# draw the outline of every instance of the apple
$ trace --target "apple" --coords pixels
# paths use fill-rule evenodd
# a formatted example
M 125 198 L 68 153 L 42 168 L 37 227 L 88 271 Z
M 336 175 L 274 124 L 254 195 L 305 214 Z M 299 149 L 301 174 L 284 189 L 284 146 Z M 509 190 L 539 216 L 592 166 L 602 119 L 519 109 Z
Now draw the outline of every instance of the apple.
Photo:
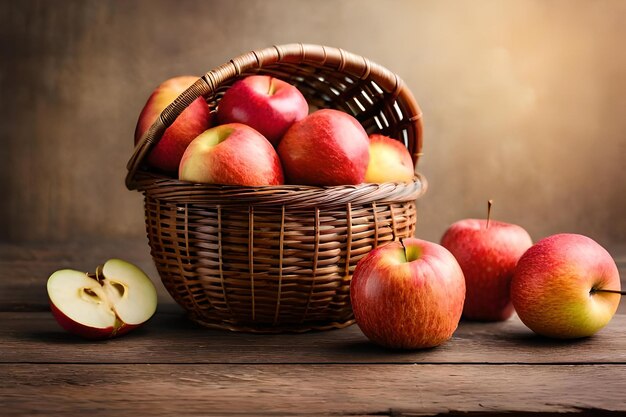
M 104 339 L 122 335 L 142 325 L 155 313 L 157 302 L 156 290 L 152 282 L 142 270 L 135 265 L 119 259 L 110 259 L 97 269 L 96 274 L 87 274 L 79 271 L 67 269 L 56 271 L 48 278 L 47 289 L 52 313 L 58 322 L 65 330 L 89 339 Z
M 445 231 L 440 243 L 449 250 L 456 258 L 463 271 L 466 283 L 466 295 L 463 313 L 463 317 L 470 320 L 489 321 L 502 321 L 507 319 L 512 315 L 514 310 L 510 298 L 510 284 L 516 264 L 525 251 L 532 246 L 532 240 L 526 230 L 517 225 L 498 221 L 490 220 L 488 215 L 487 220 L 481 219 L 466 219 L 455 222 Z
M 232 123 L 214 127 L 206 131 L 193 140 L 183 154 L 179 169 L 179 180 L 200 183 L 249 186 L 280 185 L 284 183 L 283 173 L 281 163 L 275 149 L 267 139 L 254 129 L 246 125 L 238 123 Z
M 212 126 L 212 115 L 207 104 L 201 96 L 189 105 L 165 131 L 158 143 L 154 146 L 147 158 L 148 163 L 153 167 L 169 173 L 176 173 L 182 156 L 186 148 L 194 138 Z M 141 112 L 135 130 L 135 145 L 138 142 L 160 115 L 163 110 L 169 105 L 183 92 L 199 79 L 198 77 L 190 76 L 181 76 L 166 80 L 154 90 Z
M 278 152 L 283 165 L 288 183 L 308 185 L 333 185 L 356 184 L 362 183 L 364 179 L 369 160 L 369 140 L 366 132 L 355 118 L 341 111 L 330 109 L 322 109 L 309 115 L 300 121 L 293 124 L 285 134 L 278 147 Z
M 249 125 L 267 138 L 275 147 L 287 130 L 293 123 L 302 119 L 308 114 L 308 102 L 296 87 L 282 80 L 265 75 L 253 75 L 237 81 L 227 90 L 218 104 L 217 117 L 220 124 L 239 123 Z
M 407 182 L 412 180 L 414 176 L 414 168 L 410 153 L 404 144 L 399 141 L 380 134 L 372 134 L 369 138 L 369 153 L 370 157 L 368 167 L 365 176 L 365 182 L 372 183 L 397 182 Z
M 555 338 L 567 339 L 591 336 L 608 324 L 618 308 L 621 291 L 619 272 L 611 255 L 600 245 L 588 237 L 576 234 L 558 234 L 542 239 L 525 252 L 519 261 L 514 273 L 511 285 L 511 298 L 518 315 L 524 324 L 537 334 Z
M 438 244 L 414 238 L 406 238 L 398 242 L 392 242 L 373 250 L 359 261 L 353 275 L 350 288 L 350 296 L 356 322 L 364 334 L 373 342 L 386 347 L 400 349 L 412 349 L 433 347 L 441 344 L 450 338 L 457 327 L 461 316 L 465 294 L 465 283 L 462 271 L 456 260 L 450 252 Z

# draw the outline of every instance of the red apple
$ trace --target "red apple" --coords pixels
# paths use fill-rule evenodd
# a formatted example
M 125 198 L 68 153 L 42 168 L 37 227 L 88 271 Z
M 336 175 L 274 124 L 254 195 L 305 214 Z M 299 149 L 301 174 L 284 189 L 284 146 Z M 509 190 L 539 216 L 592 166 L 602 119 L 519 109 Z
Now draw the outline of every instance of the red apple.
M 179 180 L 200 183 L 238 185 L 247 186 L 280 185 L 284 183 L 283 172 L 279 158 L 273 146 L 259 132 L 248 126 L 238 122 L 214 127 L 206 131 L 193 140 L 186 150 L 181 161 L 179 171 Z
M 226 92 L 220 101 L 217 112 L 217 116 L 220 124 L 235 123 L 242 123 L 250 126 L 266 137 L 275 147 L 286 131 L 293 123 L 302 119 L 308 114 L 308 105 L 305 98 L 295 86 L 279 79 L 264 75 L 256 75 L 247 77 L 234 83 Z
M 122 335 L 142 325 L 155 313 L 157 302 L 156 289 L 151 281 L 142 270 L 130 263 L 119 259 L 110 259 L 93 275 L 67 269 L 54 272 L 48 280 L 47 287 L 52 313 L 60 325 L 69 332 L 91 339 L 103 339 Z
M 369 159 L 369 140 L 366 132 L 357 120 L 351 116 L 340 111 L 329 109 L 323 109 L 315 112 L 298 122 L 294 123 L 286 133 L 278 146 L 278 150 L 288 182 L 292 184 L 317 185 L 333 185 L 358 184 L 363 182 Z
M 514 309 L 510 299 L 510 284 L 514 269 L 520 257 L 532 244 L 531 236 L 520 226 L 498 221 L 479 219 L 466 219 L 453 223 L 443 235 L 441 242 L 456 258 L 464 273 L 466 284 L 466 298 L 462 317 L 472 320 L 489 321 L 500 321 L 508 319 L 512 314 Z
M 368 167 L 365 176 L 365 182 L 372 183 L 397 182 L 407 182 L 412 180 L 414 176 L 414 168 L 410 153 L 404 144 L 397 140 L 378 134 L 373 134 L 368 138 L 370 139 L 369 152 L 370 157 Z
M 621 287 L 618 269 L 611 255 L 601 246 L 590 238 L 576 234 L 558 234 L 540 240 L 522 256 L 515 270 L 511 286 L 511 298 L 517 312 L 523 323 L 536 333 L 550 337 L 567 339 L 584 337 L 592 335 L 609 323 L 618 308 Z
M 193 139 L 212 125 L 212 116 L 206 102 L 200 97 L 191 103 L 165 131 L 159 142 L 153 148 L 147 158 L 148 163 L 154 167 L 169 173 L 177 172 L 181 158 L 186 148 Z M 168 80 L 159 85 L 150 96 L 139 117 L 135 132 L 135 145 L 165 109 L 170 104 L 183 92 L 199 79 L 198 77 L 190 76 L 180 76 Z
M 357 324 L 366 336 L 375 343 L 391 348 L 408 349 L 425 348 L 439 345 L 449 339 L 457 327 L 461 316 L 465 294 L 465 283 L 462 271 L 452 254 L 438 244 L 414 238 L 408 238 L 400 242 L 393 242 L 373 250 L 358 263 L 353 275 L 350 290 L 352 306 Z

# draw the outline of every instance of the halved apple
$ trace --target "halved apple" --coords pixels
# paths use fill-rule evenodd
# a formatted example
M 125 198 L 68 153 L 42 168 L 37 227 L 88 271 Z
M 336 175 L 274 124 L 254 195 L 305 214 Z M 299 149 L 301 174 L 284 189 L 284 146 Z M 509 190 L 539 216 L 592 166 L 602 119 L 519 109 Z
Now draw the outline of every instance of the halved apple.
M 91 339 L 104 339 L 124 334 L 146 322 L 155 313 L 157 302 L 156 289 L 147 275 L 138 267 L 128 262 L 118 259 L 110 259 L 103 265 L 98 267 L 95 274 L 89 274 L 74 270 L 66 269 L 57 271 L 49 277 L 47 287 L 52 313 L 60 325 L 69 332 Z

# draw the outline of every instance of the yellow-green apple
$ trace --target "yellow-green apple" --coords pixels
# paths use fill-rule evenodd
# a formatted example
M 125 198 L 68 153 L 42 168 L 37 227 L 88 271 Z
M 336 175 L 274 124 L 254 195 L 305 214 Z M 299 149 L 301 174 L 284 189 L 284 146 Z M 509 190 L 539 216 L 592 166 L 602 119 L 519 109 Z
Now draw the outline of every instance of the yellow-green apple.
M 526 251 L 519 261 L 514 273 L 511 286 L 511 298 L 518 315 L 524 324 L 536 333 L 549 337 L 566 339 L 590 336 L 608 324 L 618 308 L 621 288 L 618 269 L 611 255 L 601 246 L 590 238 L 577 234 L 558 234 L 542 239 Z
M 470 320 L 489 321 L 500 321 L 508 319 L 512 314 L 514 309 L 510 299 L 510 285 L 515 267 L 519 259 L 532 244 L 531 238 L 525 229 L 517 225 L 488 219 L 464 219 L 454 223 L 445 231 L 440 243 L 449 250 L 456 258 L 463 271 L 466 283 L 466 295 L 463 313 L 463 317 Z
M 308 113 L 308 102 L 296 87 L 280 79 L 264 75 L 253 75 L 237 81 L 227 90 L 219 103 L 217 117 L 220 124 L 235 123 L 241 123 L 251 126 L 262 134 L 275 146 L 277 145 L 284 134 L 293 123 L 304 118 Z
M 212 115 L 207 104 L 201 96 L 189 105 L 165 131 L 161 138 L 151 151 L 147 158 L 148 163 L 154 167 L 169 173 L 176 173 L 182 156 L 186 148 L 193 139 L 212 125 Z M 157 87 L 150 96 L 140 114 L 135 131 L 135 145 L 140 140 L 164 109 L 169 105 L 183 92 L 199 79 L 198 77 L 190 76 L 181 76 L 167 80 Z
M 50 276 L 47 283 L 47 289 L 52 313 L 60 325 L 69 332 L 91 339 L 104 339 L 125 334 L 146 322 L 156 312 L 157 296 L 153 283 L 143 271 L 135 265 L 119 259 L 110 259 L 97 269 L 95 275 L 74 270 L 66 269 L 57 271 Z
M 232 123 L 217 126 L 207 130 L 191 142 L 182 157 L 179 169 L 179 180 L 200 183 L 251 186 L 280 185 L 284 183 L 283 173 L 281 163 L 274 148 L 267 139 L 254 129 L 246 125 L 238 123 Z
M 438 244 L 414 238 L 406 238 L 399 242 L 393 242 L 373 250 L 359 261 L 353 275 L 350 288 L 351 302 L 357 324 L 365 335 L 372 341 L 385 347 L 401 349 L 412 349 L 433 347 L 441 344 L 449 339 L 457 328 L 462 312 L 465 294 L 465 283 L 462 271 L 456 260 L 450 252 Z
M 411 156 L 404 144 L 399 141 L 380 134 L 370 134 L 369 154 L 370 156 L 368 167 L 365 176 L 365 182 L 372 183 L 397 182 L 406 182 L 411 181 L 414 175 L 414 168 Z
M 294 184 L 317 185 L 333 185 L 358 184 L 363 182 L 369 159 L 369 140 L 366 132 L 355 118 L 341 111 L 329 109 L 323 109 L 310 114 L 302 120 L 293 124 L 285 134 L 278 147 L 278 152 L 281 159 L 288 183 Z

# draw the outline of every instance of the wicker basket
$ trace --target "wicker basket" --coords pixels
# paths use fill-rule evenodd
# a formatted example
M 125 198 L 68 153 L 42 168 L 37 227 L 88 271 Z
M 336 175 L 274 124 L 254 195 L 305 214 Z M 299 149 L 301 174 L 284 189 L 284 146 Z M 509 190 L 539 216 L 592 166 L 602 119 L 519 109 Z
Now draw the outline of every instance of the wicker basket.
M 369 133 L 379 132 L 400 140 L 408 147 L 416 164 L 422 145 L 421 112 L 414 98 L 398 76 L 371 61 L 340 49 L 313 45 L 291 44 L 246 53 L 207 73 L 170 105 L 139 142 L 128 164 L 127 188 L 142 191 L 145 197 L 146 226 L 152 256 L 165 287 L 193 320 L 208 327 L 242 331 L 269 332 L 318 330 L 343 327 L 353 322 L 349 293 L 351 275 L 358 261 L 374 247 L 393 240 L 414 235 L 416 219 L 416 200 L 426 189 L 425 181 L 418 173 L 411 183 L 364 184 L 353 186 L 314 187 L 293 185 L 258 187 L 245 187 L 192 184 L 151 172 L 141 163 L 153 145 L 184 108 L 201 95 L 205 98 L 211 110 L 215 110 L 223 94 L 236 80 L 251 74 L 268 74 L 292 83 L 304 94 L 311 108 L 335 108 L 354 115 Z

